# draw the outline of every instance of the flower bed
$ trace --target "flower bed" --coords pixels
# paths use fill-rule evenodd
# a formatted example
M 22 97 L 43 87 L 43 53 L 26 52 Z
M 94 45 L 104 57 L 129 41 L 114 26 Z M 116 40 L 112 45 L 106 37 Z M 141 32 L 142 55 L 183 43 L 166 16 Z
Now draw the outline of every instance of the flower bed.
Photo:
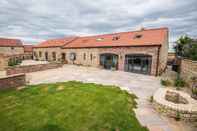
M 162 113 L 168 116 L 176 118 L 176 117 L 180 117 L 180 119 L 185 120 L 193 121 L 197 120 L 197 101 L 192 98 L 191 97 L 191 96 L 187 94 L 180 91 L 176 91 L 176 90 L 160 88 L 160 89 L 157 90 L 153 97 L 153 102 L 154 106 L 157 111 Z M 174 96 L 180 95 L 180 98 L 182 98 L 188 102 L 185 103 L 181 103 L 183 102 L 177 103 L 168 100 L 173 100 L 168 97 L 166 100 L 166 95 L 168 91 L 173 92 L 173 94 L 177 94 Z

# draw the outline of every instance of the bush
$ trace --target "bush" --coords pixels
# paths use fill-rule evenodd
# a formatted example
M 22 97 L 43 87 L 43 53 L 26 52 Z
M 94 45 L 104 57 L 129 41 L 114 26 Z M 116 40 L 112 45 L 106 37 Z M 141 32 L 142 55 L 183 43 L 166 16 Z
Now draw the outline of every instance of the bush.
M 176 113 L 175 120 L 178 121 L 181 119 L 180 112 L 177 111 Z
M 150 96 L 149 102 L 150 101 L 152 104 L 153 102 L 153 96 Z
M 22 64 L 22 60 L 20 59 L 18 59 L 14 60 L 16 59 L 10 59 L 8 62 L 8 66 L 12 66 L 19 65 L 21 62 Z
M 182 78 L 178 77 L 175 79 L 174 86 L 178 88 L 176 89 L 180 89 L 180 87 L 184 87 L 186 84 L 184 80 Z
M 170 86 L 172 84 L 170 80 L 166 79 L 168 80 L 165 80 L 161 79 L 160 83 L 162 84 L 160 85 L 166 86 Z

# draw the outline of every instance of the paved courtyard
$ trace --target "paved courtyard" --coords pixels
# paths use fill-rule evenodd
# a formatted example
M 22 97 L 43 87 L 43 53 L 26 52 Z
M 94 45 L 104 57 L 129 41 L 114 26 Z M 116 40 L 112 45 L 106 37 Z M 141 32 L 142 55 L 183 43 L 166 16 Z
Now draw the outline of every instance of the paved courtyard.
M 29 60 L 23 60 L 21 64 L 20 63 L 21 66 L 32 65 L 42 64 L 46 64 L 50 62 L 45 61 L 41 61 Z
M 27 80 L 29 81 L 29 85 L 30 84 L 49 83 L 60 82 L 75 80 L 85 82 L 92 83 L 96 83 L 108 85 L 115 85 L 121 87 L 121 88 L 137 95 L 139 99 L 137 100 L 138 104 L 138 108 L 135 111 L 138 119 L 141 123 L 142 125 L 146 126 L 153 131 L 173 131 L 175 130 L 180 131 L 184 131 L 185 127 L 181 128 L 182 124 L 177 125 L 177 123 L 172 123 L 175 121 L 171 121 L 160 115 L 153 109 L 151 104 L 147 101 L 150 97 L 157 89 L 161 87 L 159 77 L 149 76 L 131 73 L 120 71 L 111 71 L 90 67 L 86 67 L 70 65 L 64 65 L 62 68 L 54 69 L 43 71 L 31 73 L 27 74 Z

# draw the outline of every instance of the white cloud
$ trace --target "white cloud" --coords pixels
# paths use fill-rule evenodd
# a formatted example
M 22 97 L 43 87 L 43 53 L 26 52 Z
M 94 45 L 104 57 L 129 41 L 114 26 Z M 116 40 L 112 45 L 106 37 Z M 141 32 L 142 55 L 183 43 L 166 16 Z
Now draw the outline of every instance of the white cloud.
M 175 41 L 179 35 L 187 33 L 192 36 L 196 36 L 197 32 L 197 28 L 196 24 L 197 18 L 197 0 L 192 0 L 188 1 L 184 0 L 119 0 L 101 0 L 97 1 L 89 0 L 38 0 L 0 0 L 0 36 L 9 37 L 16 37 L 21 39 L 28 43 L 31 42 L 35 43 L 42 40 L 51 38 L 67 36 L 68 35 L 81 35 L 96 34 L 120 31 L 126 31 L 139 29 L 141 26 L 150 27 L 159 27 L 164 26 L 169 27 L 170 31 L 170 35 L 171 41 Z

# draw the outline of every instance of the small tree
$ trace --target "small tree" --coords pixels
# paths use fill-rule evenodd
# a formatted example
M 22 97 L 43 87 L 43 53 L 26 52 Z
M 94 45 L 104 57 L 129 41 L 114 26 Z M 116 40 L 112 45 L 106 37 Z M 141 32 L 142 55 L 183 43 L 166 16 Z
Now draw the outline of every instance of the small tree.
M 184 54 L 185 45 L 186 47 L 187 45 L 187 44 L 192 42 L 192 39 L 186 35 L 185 36 L 181 36 L 177 41 L 176 43 L 175 50 L 177 56 L 183 56 Z
M 193 60 L 197 60 L 197 41 L 193 40 L 189 37 L 186 35 L 184 36 L 182 36 L 177 40 L 175 48 L 176 56 L 187 58 Z

